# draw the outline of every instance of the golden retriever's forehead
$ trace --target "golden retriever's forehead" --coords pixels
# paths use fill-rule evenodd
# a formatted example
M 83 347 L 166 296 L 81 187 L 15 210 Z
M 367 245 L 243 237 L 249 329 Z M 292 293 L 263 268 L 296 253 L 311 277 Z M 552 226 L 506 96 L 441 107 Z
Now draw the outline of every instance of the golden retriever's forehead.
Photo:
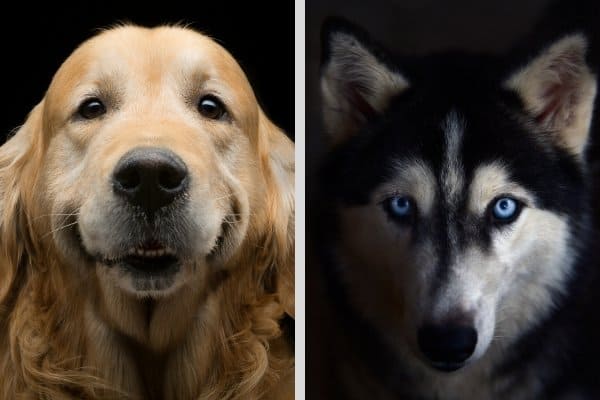
M 165 26 L 156 28 L 146 28 L 134 26 L 122 26 L 105 31 L 83 43 L 62 65 L 54 78 L 52 86 L 60 86 L 61 90 L 68 89 L 64 86 L 77 86 L 82 79 L 95 80 L 135 71 L 147 83 L 152 83 L 152 78 L 158 79 L 166 73 L 180 73 L 212 80 L 220 81 L 252 96 L 252 91 L 245 75 L 233 57 L 222 47 L 206 36 L 186 28 Z

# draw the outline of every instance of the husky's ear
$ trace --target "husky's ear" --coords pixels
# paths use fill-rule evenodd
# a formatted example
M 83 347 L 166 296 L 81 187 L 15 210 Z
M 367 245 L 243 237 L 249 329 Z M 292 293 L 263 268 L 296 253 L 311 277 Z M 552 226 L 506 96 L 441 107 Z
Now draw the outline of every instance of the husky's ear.
M 515 91 L 522 100 L 527 111 L 540 131 L 551 136 L 553 141 L 558 145 L 577 155 L 581 155 L 587 142 L 592 116 L 596 87 L 596 81 L 586 62 L 587 39 L 581 33 L 566 36 L 552 44 L 506 80 L 504 86 L 509 89 Z
M 366 32 L 344 20 L 337 18 L 330 18 L 324 22 L 322 32 L 321 89 L 325 127 L 335 144 L 356 132 L 364 122 L 371 117 L 384 111 L 392 97 L 409 87 L 408 81 L 389 63 L 386 55 L 371 41 Z

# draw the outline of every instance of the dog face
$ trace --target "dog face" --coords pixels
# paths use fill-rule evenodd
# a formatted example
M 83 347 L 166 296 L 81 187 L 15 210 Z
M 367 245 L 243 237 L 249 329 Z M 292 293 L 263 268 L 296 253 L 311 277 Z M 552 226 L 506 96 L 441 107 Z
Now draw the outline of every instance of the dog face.
M 41 201 L 50 217 L 51 238 L 66 264 L 95 269 L 101 286 L 114 286 L 127 293 L 140 297 L 166 296 L 224 266 L 240 246 L 247 231 L 257 172 L 257 143 L 259 112 L 253 93 L 241 69 L 227 52 L 208 38 L 188 30 L 168 27 L 153 29 L 121 27 L 103 33 L 85 43 L 68 58 L 55 75 L 44 101 L 33 113 L 42 113 L 43 132 L 47 147 L 41 179 Z
M 0 384 L 7 392 L 42 393 L 55 399 L 73 393 L 114 396 L 192 398 L 248 397 L 274 388 L 277 377 L 289 373 L 293 357 L 281 335 L 281 319 L 293 314 L 294 172 L 292 143 L 263 113 L 241 68 L 225 50 L 206 37 L 181 27 L 148 28 L 121 26 L 105 31 L 81 45 L 59 68 L 42 102 L 34 108 L 23 126 L 0 149 L 0 302 L 4 356 L 0 362 Z M 56 349 L 42 362 L 36 357 L 48 348 Z M 142 376 L 159 377 L 157 387 Z M 138 358 L 141 353 L 153 354 L 142 363 Z
M 454 371 L 491 353 L 491 343 L 508 344 L 546 315 L 567 285 L 575 256 L 572 235 L 586 215 L 583 152 L 587 140 L 595 91 L 595 80 L 585 64 L 585 38 L 573 35 L 557 41 L 518 71 L 499 71 L 495 59 L 444 56 L 397 64 L 368 39 L 365 33 L 344 23 L 335 22 L 325 28 L 325 58 L 322 69 L 322 88 L 326 126 L 336 144 L 322 170 L 323 192 L 330 201 L 336 225 L 334 250 L 336 274 L 352 307 L 381 333 L 387 344 L 400 353 L 419 359 L 436 370 Z

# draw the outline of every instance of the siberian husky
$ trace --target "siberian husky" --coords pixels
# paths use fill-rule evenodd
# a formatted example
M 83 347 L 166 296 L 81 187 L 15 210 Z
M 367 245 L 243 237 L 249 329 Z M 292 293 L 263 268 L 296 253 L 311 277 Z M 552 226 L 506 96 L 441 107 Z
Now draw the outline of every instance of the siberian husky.
M 320 215 L 317 241 L 329 292 L 340 327 L 336 341 L 343 350 L 336 360 L 338 398 L 503 399 L 597 398 L 591 377 L 600 376 L 597 351 L 587 346 L 591 316 L 585 312 L 594 265 L 589 255 L 592 232 L 586 153 L 596 93 L 596 71 L 586 63 L 587 37 L 579 32 L 565 34 L 516 64 L 492 57 L 461 54 L 445 54 L 416 59 L 396 59 L 371 40 L 366 32 L 344 20 L 329 19 L 323 28 L 321 77 L 324 123 L 333 145 L 320 172 Z

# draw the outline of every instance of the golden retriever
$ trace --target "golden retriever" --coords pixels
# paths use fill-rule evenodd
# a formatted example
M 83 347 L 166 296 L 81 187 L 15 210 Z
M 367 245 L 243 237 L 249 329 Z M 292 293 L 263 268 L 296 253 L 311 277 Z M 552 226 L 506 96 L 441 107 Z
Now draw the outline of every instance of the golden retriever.
M 242 70 L 229 53 L 207 37 L 186 28 L 171 26 L 152 28 L 121 26 L 103 31 L 80 46 L 57 71 L 43 100 L 32 110 L 25 123 L 0 150 L 0 398 L 47 399 L 129 398 L 134 399 L 280 399 L 293 397 L 293 348 L 283 328 L 293 318 L 294 256 L 294 161 L 292 142 L 264 115 Z

